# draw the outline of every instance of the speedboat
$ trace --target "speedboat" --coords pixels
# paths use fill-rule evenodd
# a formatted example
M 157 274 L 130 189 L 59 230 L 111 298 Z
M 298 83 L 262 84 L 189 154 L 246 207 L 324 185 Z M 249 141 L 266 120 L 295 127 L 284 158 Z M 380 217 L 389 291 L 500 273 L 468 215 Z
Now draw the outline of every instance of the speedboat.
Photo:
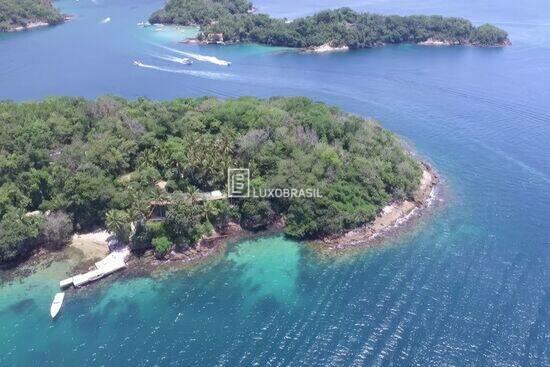
M 190 65 L 194 62 L 189 58 L 173 58 L 174 61 L 184 65 Z
M 64 293 L 62 292 L 56 294 L 52 303 L 50 310 L 50 314 L 52 318 L 52 319 L 56 317 L 60 310 L 61 309 L 64 298 Z

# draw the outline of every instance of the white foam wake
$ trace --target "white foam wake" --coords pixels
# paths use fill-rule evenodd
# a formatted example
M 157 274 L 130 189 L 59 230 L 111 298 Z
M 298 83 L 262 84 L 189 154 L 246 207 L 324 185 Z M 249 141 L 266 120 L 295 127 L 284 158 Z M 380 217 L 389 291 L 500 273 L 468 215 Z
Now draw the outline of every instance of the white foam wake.
M 152 55 L 157 58 L 168 61 L 185 65 L 189 65 L 191 61 L 189 61 L 189 59 L 184 58 L 180 58 L 173 56 L 167 55 L 163 56 L 157 55 Z
M 175 49 L 167 47 L 163 47 L 173 52 L 192 58 L 198 61 L 207 62 L 222 66 L 227 66 L 231 65 L 231 62 L 224 60 L 219 59 L 216 57 L 203 55 L 187 52 L 182 51 Z
M 172 73 L 183 74 L 210 79 L 216 79 L 220 80 L 225 79 L 232 79 L 235 75 L 228 73 L 213 72 L 205 71 L 201 71 L 181 69 L 176 69 L 146 64 L 139 62 L 135 61 L 134 64 L 139 67 L 160 71 Z

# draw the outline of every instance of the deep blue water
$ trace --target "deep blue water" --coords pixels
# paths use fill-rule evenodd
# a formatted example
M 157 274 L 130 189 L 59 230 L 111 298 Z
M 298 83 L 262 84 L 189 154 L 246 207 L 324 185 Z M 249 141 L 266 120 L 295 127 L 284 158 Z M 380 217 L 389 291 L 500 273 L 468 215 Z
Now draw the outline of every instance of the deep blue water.
M 57 27 L 16 34 L 0 35 L 0 99 L 31 100 L 53 95 L 78 95 L 92 98 L 107 93 L 132 98 L 143 96 L 156 99 L 208 95 L 224 98 L 242 96 L 305 95 L 364 116 L 376 118 L 427 157 L 445 178 L 449 193 L 446 207 L 396 244 L 340 261 L 323 261 L 301 245 L 278 237 L 238 244 L 214 264 L 192 272 L 179 271 L 159 279 L 123 279 L 68 298 L 60 318 L 52 323 L 47 312 L 58 278 L 68 269 L 58 264 L 14 283 L 3 282 L 0 289 L 0 365 L 146 365 L 389 365 L 542 366 L 550 364 L 550 3 L 540 0 L 440 1 L 305 1 L 255 2 L 261 10 L 278 16 L 297 17 L 323 8 L 348 5 L 356 9 L 398 14 L 433 13 L 468 17 L 477 23 L 493 22 L 509 31 L 514 46 L 503 49 L 482 49 L 466 47 L 434 48 L 406 45 L 327 55 L 307 55 L 259 46 L 203 47 L 178 44 L 179 30 L 137 29 L 136 24 L 162 5 L 162 1 L 129 0 L 58 1 L 63 10 L 76 16 L 75 20 Z M 188 68 L 155 57 L 173 53 L 161 45 L 232 61 L 231 68 L 198 62 Z M 134 59 L 169 71 L 134 67 Z M 99 23 L 108 16 L 111 23 Z

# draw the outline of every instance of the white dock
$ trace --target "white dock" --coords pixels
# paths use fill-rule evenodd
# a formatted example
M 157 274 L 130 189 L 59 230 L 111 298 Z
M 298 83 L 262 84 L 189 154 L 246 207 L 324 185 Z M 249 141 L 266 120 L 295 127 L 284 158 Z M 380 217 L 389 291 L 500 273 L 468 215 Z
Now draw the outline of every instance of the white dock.
M 64 289 L 68 287 L 73 285 L 73 277 L 60 281 L 60 288 L 63 289 Z
M 79 287 L 109 275 L 117 271 L 126 267 L 125 259 L 129 254 L 129 250 L 127 247 L 117 251 L 114 251 L 102 260 L 95 263 L 95 269 L 83 274 L 78 274 L 70 278 L 60 281 L 60 288 L 65 288 L 71 285 Z

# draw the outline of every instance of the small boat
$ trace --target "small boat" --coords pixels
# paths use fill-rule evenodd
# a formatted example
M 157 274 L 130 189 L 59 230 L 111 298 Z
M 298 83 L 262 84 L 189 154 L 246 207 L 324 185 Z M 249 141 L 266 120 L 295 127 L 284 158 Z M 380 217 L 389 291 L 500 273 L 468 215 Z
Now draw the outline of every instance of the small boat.
M 135 60 L 133 62 L 134 65 L 139 66 L 144 66 L 144 64 L 139 61 Z
M 194 62 L 191 59 L 187 58 L 178 58 L 174 57 L 172 60 L 172 61 L 185 65 L 190 65 Z
M 62 292 L 56 294 L 52 303 L 50 310 L 50 314 L 52 318 L 52 319 L 56 317 L 60 310 L 61 309 L 64 298 L 64 293 Z
M 101 21 L 102 24 L 105 24 L 111 22 L 111 18 L 109 17 L 106 18 Z
M 137 23 L 138 26 L 143 27 L 147 27 L 151 26 L 151 23 L 147 22 L 141 22 Z

